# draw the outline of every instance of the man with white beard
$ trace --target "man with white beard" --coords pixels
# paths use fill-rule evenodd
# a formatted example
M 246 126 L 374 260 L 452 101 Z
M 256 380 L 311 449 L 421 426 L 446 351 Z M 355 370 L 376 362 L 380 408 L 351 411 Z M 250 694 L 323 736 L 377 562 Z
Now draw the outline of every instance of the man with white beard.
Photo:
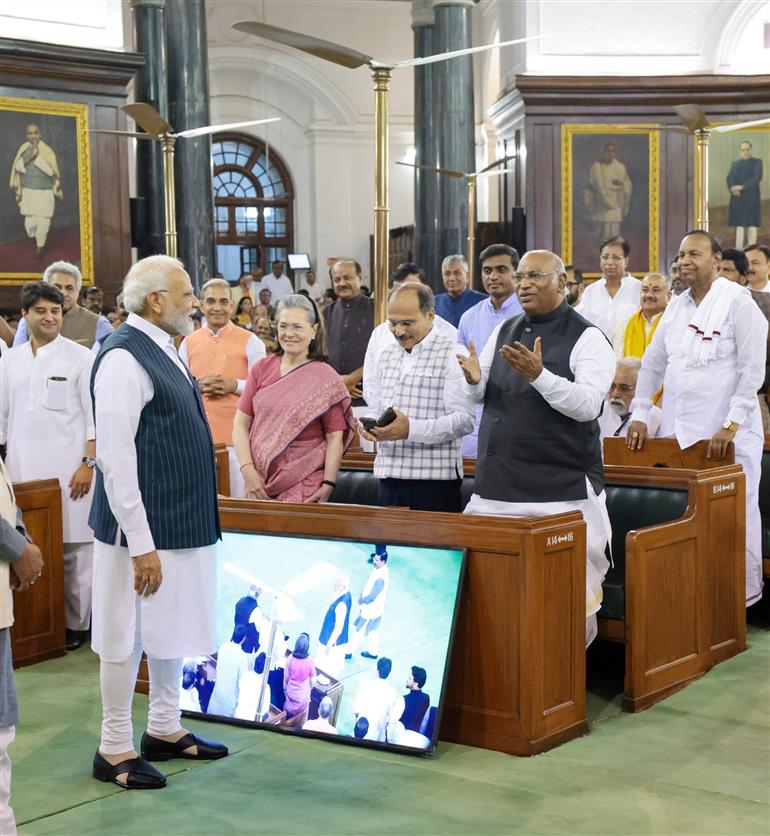
M 605 405 L 599 420 L 600 438 L 611 437 L 625 437 L 628 424 L 631 417 L 630 409 L 635 393 L 638 374 L 641 367 L 641 359 L 636 357 L 624 357 L 617 362 L 615 376 L 607 394 Z M 661 411 L 658 407 L 652 405 L 648 427 L 651 438 L 655 436 L 660 425 Z

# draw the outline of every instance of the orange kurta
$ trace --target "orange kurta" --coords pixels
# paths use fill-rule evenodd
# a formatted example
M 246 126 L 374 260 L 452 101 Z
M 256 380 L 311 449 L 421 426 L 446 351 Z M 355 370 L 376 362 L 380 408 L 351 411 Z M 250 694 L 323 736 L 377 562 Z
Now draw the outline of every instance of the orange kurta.
M 229 322 L 215 335 L 206 327 L 201 328 L 186 338 L 187 351 L 190 370 L 197 379 L 210 374 L 217 374 L 229 379 L 236 378 L 242 380 L 248 378 L 248 360 L 246 350 L 247 342 L 253 334 Z M 232 447 L 232 429 L 239 398 L 239 394 L 231 393 L 219 398 L 212 398 L 204 395 L 203 399 L 213 438 L 215 444 L 225 444 Z

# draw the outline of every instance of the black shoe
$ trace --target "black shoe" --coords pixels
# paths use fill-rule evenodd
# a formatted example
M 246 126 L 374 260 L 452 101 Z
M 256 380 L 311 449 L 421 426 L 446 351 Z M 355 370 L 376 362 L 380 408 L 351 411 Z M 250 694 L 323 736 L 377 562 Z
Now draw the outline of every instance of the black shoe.
M 378 655 L 374 655 L 369 653 L 370 652 L 363 651 L 360 655 L 364 657 L 369 659 L 376 660 L 378 657 Z
M 165 776 L 144 759 L 140 757 L 128 759 L 113 766 L 97 750 L 93 759 L 92 776 L 97 780 L 114 783 L 118 786 L 129 789 L 158 789 L 166 786 L 166 780 Z M 125 784 L 117 779 L 119 775 L 127 775 Z
M 163 761 L 175 758 L 203 760 L 219 759 L 228 755 L 228 749 L 224 744 L 204 740 L 189 732 L 177 741 L 173 743 L 156 738 L 145 732 L 142 737 L 141 744 L 141 751 L 142 757 L 149 761 Z M 184 750 L 193 746 L 197 746 L 197 754 L 186 754 Z
M 87 640 L 89 631 L 82 631 L 66 629 L 65 632 L 65 637 L 66 649 L 69 651 L 73 651 L 79 649 Z

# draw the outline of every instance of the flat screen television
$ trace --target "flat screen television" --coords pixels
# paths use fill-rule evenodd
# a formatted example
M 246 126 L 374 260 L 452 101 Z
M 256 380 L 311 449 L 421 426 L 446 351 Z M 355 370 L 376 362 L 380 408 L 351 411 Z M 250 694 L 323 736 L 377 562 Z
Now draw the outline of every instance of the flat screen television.
M 465 551 L 460 548 L 431 548 L 395 543 L 373 543 L 228 531 L 218 547 L 217 652 L 206 657 L 186 658 L 179 696 L 184 713 L 204 719 L 251 726 L 412 753 L 432 754 L 437 744 L 449 660 L 465 562 Z
M 292 270 L 311 270 L 311 265 L 308 253 L 290 253 L 288 256 L 289 265 Z

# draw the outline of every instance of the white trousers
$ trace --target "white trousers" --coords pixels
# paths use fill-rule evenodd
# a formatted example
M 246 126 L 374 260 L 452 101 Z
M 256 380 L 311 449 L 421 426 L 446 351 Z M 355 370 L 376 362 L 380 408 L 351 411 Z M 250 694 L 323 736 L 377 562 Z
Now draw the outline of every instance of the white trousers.
M 38 248 L 42 248 L 45 245 L 50 227 L 51 218 L 38 216 L 27 215 L 24 219 L 25 230 L 28 237 L 33 238 L 34 236 Z
M 762 526 L 759 505 L 759 485 L 761 473 L 761 461 L 763 440 L 758 434 L 747 434 L 740 439 L 741 445 L 735 445 L 735 462 L 744 468 L 746 489 L 746 606 L 754 604 L 761 598 L 763 586 L 762 557 Z
M 245 498 L 245 485 L 241 470 L 239 466 L 234 447 L 227 447 L 228 454 L 230 489 L 229 496 L 236 498 Z
M 65 620 L 65 625 L 68 630 L 83 631 L 89 629 L 91 618 L 93 563 L 93 542 L 86 543 L 64 543 L 64 550 Z
M 15 738 L 15 726 L 10 726 L 0 727 L 0 835 L 5 836 L 15 836 L 17 832 L 14 814 L 10 805 L 11 785 L 11 762 L 7 750 Z
M 576 510 L 581 512 L 586 524 L 586 629 L 585 634 L 586 648 L 597 635 L 596 614 L 601 606 L 603 593 L 602 583 L 609 566 L 606 556 L 606 548 L 611 539 L 611 527 L 606 506 L 606 495 L 603 491 L 597 496 L 587 478 L 587 499 L 561 502 L 517 503 L 484 499 L 474 492 L 463 513 L 514 517 L 518 518 L 539 517 Z
M 103 713 L 99 751 L 105 755 L 114 755 L 134 749 L 132 717 L 132 701 L 142 649 L 138 642 L 131 657 L 121 662 L 110 662 L 102 660 L 100 666 L 100 682 Z M 183 659 L 168 659 L 160 660 L 148 657 L 150 687 L 147 732 L 154 736 L 170 735 L 181 729 L 179 701 L 179 693 Z
M 346 645 L 338 645 L 330 647 L 319 643 L 318 647 L 314 660 L 317 667 L 337 679 L 344 665 L 344 657 L 346 650 Z
M 746 245 L 756 244 L 758 228 L 755 226 L 743 227 L 745 226 L 737 226 L 735 236 L 735 245 L 736 249 L 743 249 L 744 245 L 744 236 L 747 230 L 747 238 L 745 242 Z

